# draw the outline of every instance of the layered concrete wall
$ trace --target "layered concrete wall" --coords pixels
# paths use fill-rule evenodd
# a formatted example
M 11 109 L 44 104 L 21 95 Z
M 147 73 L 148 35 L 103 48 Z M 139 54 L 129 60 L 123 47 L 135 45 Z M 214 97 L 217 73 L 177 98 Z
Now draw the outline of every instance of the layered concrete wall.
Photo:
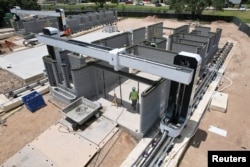
M 198 46 L 193 45 L 189 45 L 180 43 L 173 42 L 172 45 L 171 51 L 172 50 L 174 52 L 179 52 L 184 51 L 193 53 L 197 53 L 198 51 Z
M 134 56 L 139 57 L 144 59 L 149 60 L 156 62 L 167 64 L 172 64 L 176 55 L 176 53 L 167 51 L 165 50 L 160 50 L 155 48 L 143 46 L 135 46 L 131 48 L 129 48 L 129 52 L 134 54 Z
M 189 25 L 184 25 L 182 26 L 177 28 L 173 30 L 173 34 L 181 33 L 185 33 L 185 34 L 189 33 Z
M 147 30 L 148 32 L 147 36 L 147 40 L 152 41 L 154 37 L 162 37 L 163 35 L 163 22 L 159 22 L 161 23 L 158 23 L 148 26 Z
M 85 65 L 87 66 L 82 66 L 78 68 L 72 69 L 72 78 L 76 94 L 74 94 L 78 97 L 79 97 L 83 96 L 90 99 L 100 94 L 106 93 L 111 90 L 111 86 L 119 79 L 119 75 L 115 73 L 107 71 L 104 70 L 90 65 Z M 104 65 L 110 67 L 107 63 L 103 62 L 98 63 Z
M 76 68 L 85 64 L 86 64 L 85 59 L 83 56 L 76 55 L 72 53 L 69 53 L 68 56 L 68 61 L 70 65 L 69 68 Z
M 163 38 L 155 37 L 153 38 L 153 42 L 155 42 L 157 46 L 157 48 L 163 49 L 167 49 L 166 48 L 167 39 Z
M 92 28 L 96 26 L 102 25 L 114 22 L 117 20 L 117 12 L 113 11 L 104 11 L 106 12 L 102 12 L 96 13 L 97 12 L 84 14 L 76 15 L 71 15 L 66 18 L 66 20 L 67 24 L 73 33 L 76 32 L 81 31 Z M 57 18 L 51 18 L 47 17 L 49 18 L 44 18 L 34 19 L 27 21 L 18 21 L 14 27 L 17 32 L 20 29 L 25 29 L 27 33 L 28 32 L 32 32 L 37 33 L 42 32 L 43 27 L 53 27 L 58 28 L 58 22 Z
M 202 42 L 190 40 L 184 39 L 179 39 L 179 42 L 183 44 L 191 45 L 202 46 L 200 45 L 205 45 L 206 43 L 207 42 Z
M 106 93 L 111 90 L 112 90 L 113 86 L 111 86 L 119 80 L 119 75 L 113 72 L 104 70 L 100 68 L 94 68 L 96 69 L 92 69 L 95 71 L 96 75 L 97 84 L 99 93 Z M 99 64 L 113 69 L 113 66 L 109 65 L 107 62 L 101 61 L 97 63 Z M 123 71 L 128 72 L 128 68 L 125 68 L 120 71 Z M 107 92 L 102 92 L 104 91 L 104 87 L 105 85 L 105 91 Z
M 222 29 L 217 28 L 216 31 L 215 44 L 218 45 L 219 43 L 220 37 L 221 39 Z
M 157 46 L 157 48 L 164 49 L 166 49 L 167 40 L 164 40 L 156 42 Z
M 55 60 L 54 60 L 49 56 L 44 56 L 43 59 L 45 67 L 49 82 L 51 86 L 57 86 L 59 83 L 59 74 L 57 68 L 57 64 Z
M 203 42 L 208 42 L 208 37 L 204 36 L 195 35 L 185 34 L 180 34 L 180 37 L 184 39 L 196 41 Z
M 210 35 L 208 46 L 207 52 L 208 56 L 210 51 L 211 53 L 211 51 L 215 45 L 219 45 L 215 43 L 217 42 L 215 41 L 216 39 L 216 34 L 214 33 L 209 33 L 209 37 Z
M 79 27 L 80 22 L 79 24 L 79 19 L 75 18 L 71 19 L 67 19 L 67 24 L 68 24 L 70 29 L 71 29 L 72 32 L 75 32 L 80 31 L 80 25 Z M 85 29 L 84 27 L 83 29 Z
M 206 53 L 207 51 L 207 45 L 202 45 L 197 49 L 197 53 L 202 57 L 202 66 L 206 63 L 208 58 L 209 58 L 209 55 L 208 57 Z
M 143 92 L 142 92 L 141 96 L 140 115 L 140 133 L 144 134 L 145 135 L 152 127 L 156 122 L 156 121 L 160 119 L 160 115 L 166 110 L 168 103 L 167 105 L 170 89 L 170 81 L 168 80 L 162 80 L 158 85 L 151 87 Z
M 97 94 L 96 81 L 96 75 L 93 71 L 93 67 L 85 66 L 83 66 L 78 68 L 72 69 L 72 80 L 74 84 L 74 87 L 76 94 L 74 94 L 78 97 L 79 97 L 83 96 L 87 98 L 91 98 L 95 96 Z
M 144 42 L 146 38 L 145 34 L 146 36 L 146 28 L 144 27 L 141 28 L 133 30 L 133 44 L 142 44 L 143 42 L 143 40 Z
M 23 27 L 26 31 L 27 32 L 31 32 L 38 33 L 43 31 L 41 30 L 45 27 L 53 27 L 58 28 L 58 23 L 57 18 L 50 18 L 46 19 L 36 19 L 24 22 L 23 23 Z
M 131 46 L 132 44 L 132 34 L 130 32 L 126 32 L 121 34 L 120 34 L 110 37 L 99 40 L 92 42 L 92 43 L 100 45 L 107 46 L 113 48 L 121 48 L 127 46 Z
M 206 27 L 204 27 L 196 26 L 192 32 L 188 33 L 188 26 L 182 26 L 174 30 L 174 34 L 169 36 L 169 41 L 170 41 L 169 45 L 169 49 L 175 52 L 186 51 L 188 52 L 200 54 L 202 58 L 202 69 L 210 57 L 215 53 L 218 48 L 218 46 L 222 31 L 221 29 L 216 29 L 216 32 L 210 32 L 212 28 Z
M 210 27 L 206 27 L 196 26 L 194 30 L 198 32 L 199 34 L 198 35 L 204 36 L 208 36 L 209 33 L 211 29 Z

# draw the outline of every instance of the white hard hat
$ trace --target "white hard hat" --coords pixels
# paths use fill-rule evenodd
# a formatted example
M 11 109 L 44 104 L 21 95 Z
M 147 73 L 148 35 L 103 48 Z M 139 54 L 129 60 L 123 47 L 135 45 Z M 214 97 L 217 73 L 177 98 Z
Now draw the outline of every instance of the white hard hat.
M 133 87 L 132 90 L 135 90 L 137 88 Z

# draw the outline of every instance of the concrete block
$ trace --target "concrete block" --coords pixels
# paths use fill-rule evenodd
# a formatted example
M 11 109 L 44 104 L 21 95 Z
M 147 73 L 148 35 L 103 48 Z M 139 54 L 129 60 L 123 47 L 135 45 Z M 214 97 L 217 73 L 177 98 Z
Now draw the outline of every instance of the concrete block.
M 43 94 L 43 95 L 49 92 L 49 85 L 44 85 L 46 86 L 41 87 L 35 90 L 41 94 Z
M 15 99 L 13 99 L 2 104 L 1 103 L 0 109 L 1 107 L 2 111 L 10 111 L 10 110 L 19 106 L 23 104 L 22 99 L 21 101 L 21 97 Z
M 228 95 L 229 94 L 218 92 L 214 92 L 216 93 L 212 96 L 212 100 L 210 105 L 210 109 L 211 109 L 222 112 L 226 112 L 227 107 Z
M 6 98 L 4 94 L 0 94 L 0 104 L 2 104 L 10 100 L 7 99 L 9 98 Z

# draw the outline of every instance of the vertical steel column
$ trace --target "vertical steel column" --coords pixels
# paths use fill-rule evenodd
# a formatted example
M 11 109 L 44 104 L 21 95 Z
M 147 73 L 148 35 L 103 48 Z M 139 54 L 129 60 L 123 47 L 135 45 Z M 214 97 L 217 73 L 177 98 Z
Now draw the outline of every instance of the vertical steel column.
M 107 99 L 106 95 L 106 91 L 105 80 L 105 74 L 104 70 L 102 70 L 103 74 L 103 90 L 104 98 Z
M 122 95 L 121 82 L 121 78 L 119 74 L 119 78 L 120 92 L 120 104 L 123 105 L 122 102 Z
M 71 88 L 70 87 L 69 77 L 66 64 L 63 64 L 61 65 L 63 78 L 64 79 L 64 83 L 67 88 Z
M 56 63 L 52 63 L 52 67 L 54 76 L 55 77 L 56 85 L 57 87 L 59 83 L 58 75 L 57 66 L 56 68 Z
M 138 105 L 137 110 L 140 114 L 140 105 L 139 100 L 140 99 L 138 98 L 137 102 Z M 139 97 L 139 82 L 138 80 L 138 87 L 137 85 L 138 92 L 138 96 Z

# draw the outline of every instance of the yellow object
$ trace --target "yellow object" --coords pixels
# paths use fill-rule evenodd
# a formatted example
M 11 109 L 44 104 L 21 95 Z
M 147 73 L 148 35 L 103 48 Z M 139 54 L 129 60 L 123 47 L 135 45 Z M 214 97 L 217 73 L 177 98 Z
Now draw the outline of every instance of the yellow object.
M 5 120 L 6 119 L 12 115 L 16 112 L 20 110 L 22 107 L 22 106 L 19 107 L 7 113 L 1 117 L 1 120 Z
M 131 98 L 132 100 L 136 100 L 138 97 L 138 92 L 136 91 L 132 91 L 131 94 Z
M 112 106 L 113 105 L 117 107 L 118 107 L 117 97 L 115 93 L 114 94 L 114 98 L 112 102 Z

